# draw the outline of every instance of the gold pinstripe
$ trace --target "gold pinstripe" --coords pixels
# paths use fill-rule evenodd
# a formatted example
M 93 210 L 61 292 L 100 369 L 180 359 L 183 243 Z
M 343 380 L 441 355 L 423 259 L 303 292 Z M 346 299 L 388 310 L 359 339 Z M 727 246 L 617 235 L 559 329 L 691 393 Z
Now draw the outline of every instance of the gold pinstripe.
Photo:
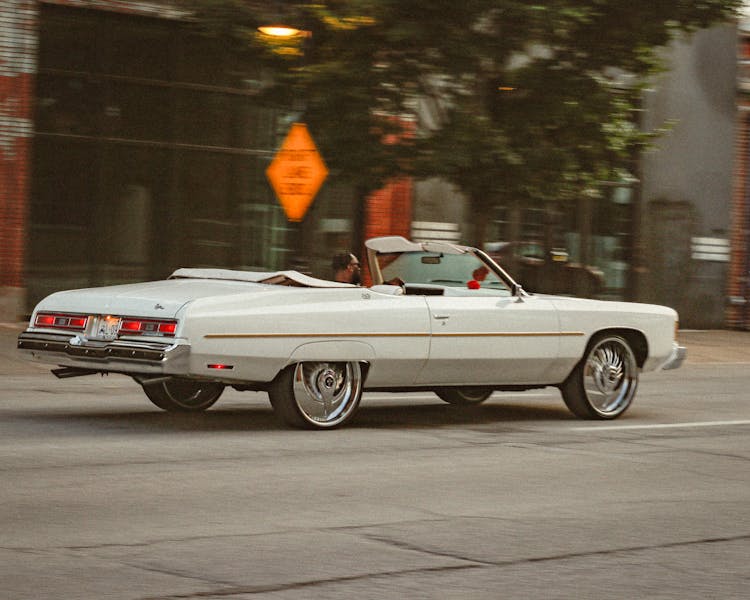
M 423 333 L 419 332 L 387 333 L 310 333 L 220 333 L 203 335 L 207 339 L 274 338 L 318 338 L 384 337 L 560 337 L 583 336 L 585 332 L 573 331 L 564 331 L 562 332 L 490 332 L 468 333 Z

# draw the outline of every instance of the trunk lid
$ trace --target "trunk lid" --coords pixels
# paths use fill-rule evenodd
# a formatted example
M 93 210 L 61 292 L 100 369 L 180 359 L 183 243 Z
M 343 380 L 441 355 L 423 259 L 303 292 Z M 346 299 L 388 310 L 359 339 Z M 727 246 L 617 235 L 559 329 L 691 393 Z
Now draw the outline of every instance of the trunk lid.
M 54 293 L 43 300 L 37 306 L 35 311 L 53 311 L 89 314 L 105 314 L 151 318 L 175 318 L 179 310 L 187 303 L 194 299 L 215 296 L 223 296 L 267 291 L 268 287 L 248 282 L 195 279 L 173 279 L 160 281 L 73 290 Z

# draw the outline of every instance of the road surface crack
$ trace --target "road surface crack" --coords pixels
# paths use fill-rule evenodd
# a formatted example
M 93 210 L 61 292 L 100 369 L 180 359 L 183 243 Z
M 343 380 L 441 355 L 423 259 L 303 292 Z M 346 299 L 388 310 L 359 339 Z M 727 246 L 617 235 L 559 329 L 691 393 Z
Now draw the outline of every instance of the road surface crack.
M 617 554 L 669 549 L 711 544 L 750 540 L 750 534 L 647 545 L 615 548 L 604 550 L 566 553 L 546 556 L 528 557 L 511 560 L 495 561 L 479 560 L 453 553 L 437 551 L 382 536 L 366 534 L 366 538 L 396 547 L 435 556 L 463 561 L 468 564 L 388 571 L 358 575 L 258 586 L 234 586 L 215 590 L 178 594 L 141 597 L 141 600 L 186 600 L 202 598 L 221 597 L 231 598 L 233 596 L 279 592 L 298 589 L 313 588 L 319 586 L 403 575 L 462 571 L 476 569 L 514 567 L 519 565 L 560 561 L 582 558 L 609 556 Z
M 142 597 L 141 600 L 187 600 L 195 598 L 204 598 L 227 597 L 250 594 L 259 594 L 309 588 L 324 585 L 366 580 L 375 578 L 416 574 L 456 571 L 481 568 L 480 565 L 464 565 L 433 567 L 428 567 L 372 573 L 299 582 L 292 582 L 284 584 L 272 584 L 261 586 L 238 586 L 224 589 L 169 595 L 150 596 Z

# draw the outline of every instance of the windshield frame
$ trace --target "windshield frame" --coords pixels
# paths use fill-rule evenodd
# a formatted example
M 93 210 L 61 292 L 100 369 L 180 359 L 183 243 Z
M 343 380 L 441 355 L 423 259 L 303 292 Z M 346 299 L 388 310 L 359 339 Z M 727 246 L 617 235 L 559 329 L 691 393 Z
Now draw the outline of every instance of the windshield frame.
M 365 243 L 370 271 L 374 286 L 384 284 L 384 277 L 380 267 L 378 256 L 386 254 L 404 254 L 414 252 L 454 254 L 471 254 L 476 258 L 502 281 L 508 288 L 513 296 L 523 296 L 527 295 L 519 284 L 499 265 L 483 251 L 469 246 L 464 246 L 438 241 L 412 242 L 400 236 L 388 236 L 390 237 L 372 238 Z

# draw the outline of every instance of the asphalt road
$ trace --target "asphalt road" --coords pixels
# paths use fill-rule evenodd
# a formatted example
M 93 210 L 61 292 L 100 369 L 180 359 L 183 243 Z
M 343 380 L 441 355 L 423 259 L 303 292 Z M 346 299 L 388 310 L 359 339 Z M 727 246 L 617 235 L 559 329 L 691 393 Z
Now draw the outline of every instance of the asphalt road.
M 556 389 L 493 396 L 486 404 L 470 410 L 449 406 L 427 393 L 408 395 L 367 394 L 352 426 L 332 432 L 290 431 L 277 425 L 264 394 L 228 392 L 209 413 L 192 416 L 166 414 L 151 406 L 137 385 L 123 376 L 89 377 L 58 381 L 43 367 L 17 360 L 13 352 L 14 326 L 0 326 L 0 599 L 325 598 L 748 598 L 750 585 L 750 332 L 696 332 L 682 335 L 691 356 L 681 370 L 643 376 L 636 403 L 623 418 L 609 423 L 578 421 L 567 412 Z

